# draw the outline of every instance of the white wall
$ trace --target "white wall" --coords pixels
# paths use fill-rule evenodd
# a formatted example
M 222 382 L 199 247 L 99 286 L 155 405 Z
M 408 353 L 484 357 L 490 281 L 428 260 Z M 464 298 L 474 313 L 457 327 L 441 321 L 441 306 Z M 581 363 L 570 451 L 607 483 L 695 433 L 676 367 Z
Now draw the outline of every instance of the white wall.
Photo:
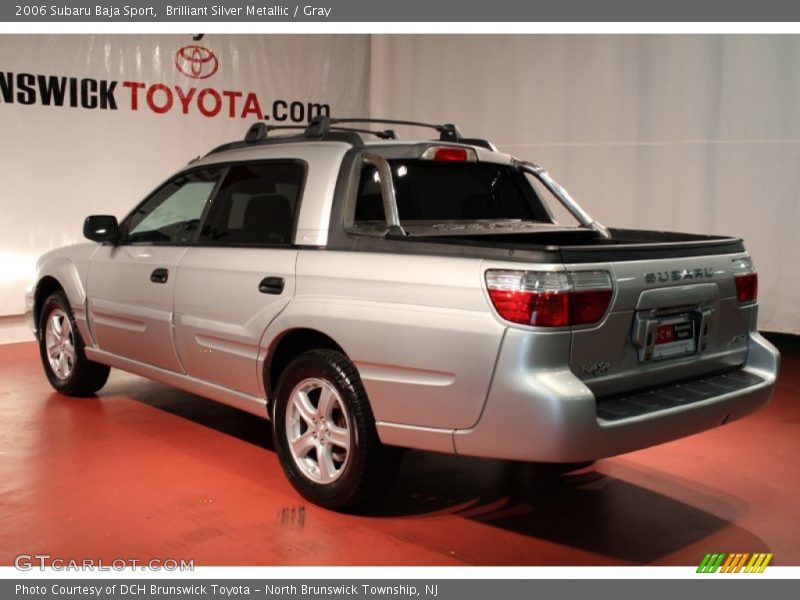
M 0 71 L 116 79 L 257 92 L 265 110 L 275 98 L 330 103 L 334 115 L 360 114 L 458 123 L 467 134 L 491 138 L 504 149 L 544 164 L 599 220 L 611 225 L 730 234 L 744 237 L 759 269 L 762 329 L 800 333 L 800 281 L 798 274 L 800 125 L 800 36 L 207 36 L 198 44 L 211 48 L 220 59 L 220 70 L 207 80 L 194 81 L 179 73 L 173 64 L 176 49 L 192 43 L 190 36 L 4 36 L 0 36 Z M 204 117 L 174 110 L 164 115 L 128 110 L 125 90 L 117 88 L 119 110 L 112 112 L 0 103 L 0 115 L 3 234 L 0 238 L 0 316 L 22 312 L 22 295 L 35 257 L 48 249 L 79 240 L 83 216 L 93 212 L 123 213 L 171 172 L 214 145 L 241 137 L 253 118 Z
M 131 90 L 123 87 L 123 80 L 181 86 L 185 94 L 208 87 L 223 91 L 255 92 L 264 112 L 278 99 L 329 103 L 334 114 L 364 114 L 368 111 L 369 36 L 245 36 L 207 35 L 197 43 L 188 35 L 39 35 L 27 36 L 1 35 L 0 40 L 0 71 L 117 80 L 117 111 L 6 103 L 0 94 L 0 151 L 2 234 L 0 238 L 0 316 L 18 314 L 24 310 L 23 296 L 36 256 L 49 249 L 81 240 L 82 219 L 90 213 L 110 213 L 122 217 L 148 192 L 191 159 L 221 143 L 242 138 L 255 117 L 240 118 L 243 99 L 237 100 L 237 116 L 228 117 L 228 103 L 218 116 L 204 117 L 193 102 L 188 114 L 183 114 L 176 96 L 171 110 L 162 115 L 147 110 L 144 92 L 140 92 L 138 112 L 131 109 Z M 204 80 L 195 80 L 177 71 L 174 54 L 182 47 L 193 43 L 211 49 L 219 59 L 219 71 Z M 160 103 L 166 100 L 159 92 L 154 98 Z M 205 104 L 210 109 L 214 103 L 208 97 Z
M 760 328 L 767 330 L 800 333 L 800 207 L 800 36 L 372 36 L 371 114 L 458 124 L 467 135 L 491 138 L 502 149 L 542 164 L 598 219 L 608 225 L 735 235 L 743 237 L 756 263 L 760 281 Z

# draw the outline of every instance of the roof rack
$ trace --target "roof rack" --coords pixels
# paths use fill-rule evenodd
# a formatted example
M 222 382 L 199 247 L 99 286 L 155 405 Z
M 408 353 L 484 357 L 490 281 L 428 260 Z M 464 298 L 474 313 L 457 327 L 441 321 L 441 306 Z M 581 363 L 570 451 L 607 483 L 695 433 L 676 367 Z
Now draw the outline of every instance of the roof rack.
M 300 124 L 292 125 L 266 125 L 263 123 L 257 123 L 252 126 L 245 137 L 245 141 L 248 141 L 248 137 L 253 131 L 254 141 L 266 138 L 271 131 L 284 130 L 304 130 L 304 137 L 311 137 L 315 138 L 320 137 L 331 131 L 349 131 L 362 134 L 373 135 L 381 139 L 397 139 L 397 135 L 395 131 L 390 129 L 384 130 L 373 130 L 361 128 L 334 126 L 328 126 L 327 129 L 318 128 L 314 122 L 304 125 Z
M 252 143 L 267 138 L 270 131 L 281 130 L 304 129 L 304 137 L 311 138 L 319 138 L 332 131 L 347 131 L 375 135 L 382 139 L 398 139 L 395 131 L 391 129 L 379 131 L 360 128 L 342 127 L 341 124 L 358 124 L 356 123 L 399 125 L 420 127 L 433 129 L 438 132 L 440 141 L 459 142 L 474 142 L 485 147 L 491 147 L 490 143 L 485 140 L 465 138 L 456 125 L 451 123 L 437 124 L 405 120 L 352 117 L 344 118 L 332 118 L 321 114 L 311 119 L 307 125 L 267 125 L 261 122 L 254 124 L 247 133 L 245 141 Z
M 354 117 L 342 118 L 333 118 L 321 114 L 311 119 L 308 124 L 286 125 L 268 125 L 263 122 L 256 122 L 248 130 L 243 141 L 229 142 L 213 149 L 207 154 L 213 154 L 227 150 L 245 147 L 255 144 L 268 144 L 287 143 L 308 140 L 342 141 L 357 147 L 363 146 L 362 134 L 373 135 L 381 139 L 398 139 L 397 133 L 393 129 L 377 130 L 345 126 L 349 124 L 368 124 L 397 125 L 429 128 L 439 132 L 438 141 L 467 144 L 481 147 L 497 152 L 497 147 L 487 140 L 475 138 L 465 138 L 455 124 L 434 124 L 416 121 Z M 302 132 L 295 135 L 274 137 L 268 136 L 271 131 L 294 130 Z
M 457 126 L 453 124 L 432 124 L 423 122 L 391 119 L 384 119 L 353 117 L 349 118 L 332 118 L 323 116 L 318 118 L 320 127 L 330 129 L 332 125 L 352 123 L 360 123 L 381 124 L 411 126 L 435 129 L 440 135 L 439 141 L 459 142 L 463 137 Z

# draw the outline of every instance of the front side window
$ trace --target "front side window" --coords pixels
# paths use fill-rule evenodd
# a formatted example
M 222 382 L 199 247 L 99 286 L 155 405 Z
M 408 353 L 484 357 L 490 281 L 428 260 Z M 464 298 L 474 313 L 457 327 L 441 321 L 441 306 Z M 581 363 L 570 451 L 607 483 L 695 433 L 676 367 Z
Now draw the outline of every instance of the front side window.
M 125 243 L 147 243 L 185 245 L 193 242 L 204 210 L 222 172 L 220 168 L 183 173 L 163 186 L 141 205 L 136 210 L 128 219 Z
M 295 216 L 304 176 L 304 168 L 298 163 L 265 163 L 266 164 L 232 165 L 212 203 L 200 236 L 200 244 L 241 246 L 258 245 L 282 245 L 291 243 Z

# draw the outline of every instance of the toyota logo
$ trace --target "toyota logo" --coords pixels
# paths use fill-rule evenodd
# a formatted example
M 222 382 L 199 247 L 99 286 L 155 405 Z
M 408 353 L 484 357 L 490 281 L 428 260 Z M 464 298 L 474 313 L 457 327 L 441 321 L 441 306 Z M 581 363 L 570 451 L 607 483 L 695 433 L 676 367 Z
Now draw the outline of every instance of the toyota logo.
M 195 45 L 191 45 L 180 48 L 177 52 L 175 58 L 175 64 L 177 69 L 186 76 L 196 79 L 205 79 L 215 74 L 219 67 L 219 61 L 213 52 L 207 48 Z

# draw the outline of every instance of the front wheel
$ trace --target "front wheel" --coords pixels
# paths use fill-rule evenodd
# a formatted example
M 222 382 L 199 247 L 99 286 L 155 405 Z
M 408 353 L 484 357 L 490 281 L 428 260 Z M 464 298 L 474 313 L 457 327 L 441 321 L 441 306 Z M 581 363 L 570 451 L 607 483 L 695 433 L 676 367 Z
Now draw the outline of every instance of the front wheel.
M 63 292 L 59 291 L 53 293 L 46 299 L 42 308 L 39 324 L 39 345 L 41 358 L 45 373 L 52 387 L 62 394 L 73 396 L 85 396 L 93 394 L 105 385 L 109 375 L 109 367 L 89 360 L 84 354 L 84 344 L 76 325 L 68 300 Z
M 393 479 L 399 464 L 400 450 L 382 445 L 378 437 L 374 419 L 366 393 L 354 365 L 341 353 L 330 350 L 314 350 L 300 355 L 287 366 L 278 383 L 273 418 L 273 429 L 277 452 L 286 476 L 298 492 L 311 502 L 333 510 L 342 510 L 354 507 L 376 497 L 386 489 Z

